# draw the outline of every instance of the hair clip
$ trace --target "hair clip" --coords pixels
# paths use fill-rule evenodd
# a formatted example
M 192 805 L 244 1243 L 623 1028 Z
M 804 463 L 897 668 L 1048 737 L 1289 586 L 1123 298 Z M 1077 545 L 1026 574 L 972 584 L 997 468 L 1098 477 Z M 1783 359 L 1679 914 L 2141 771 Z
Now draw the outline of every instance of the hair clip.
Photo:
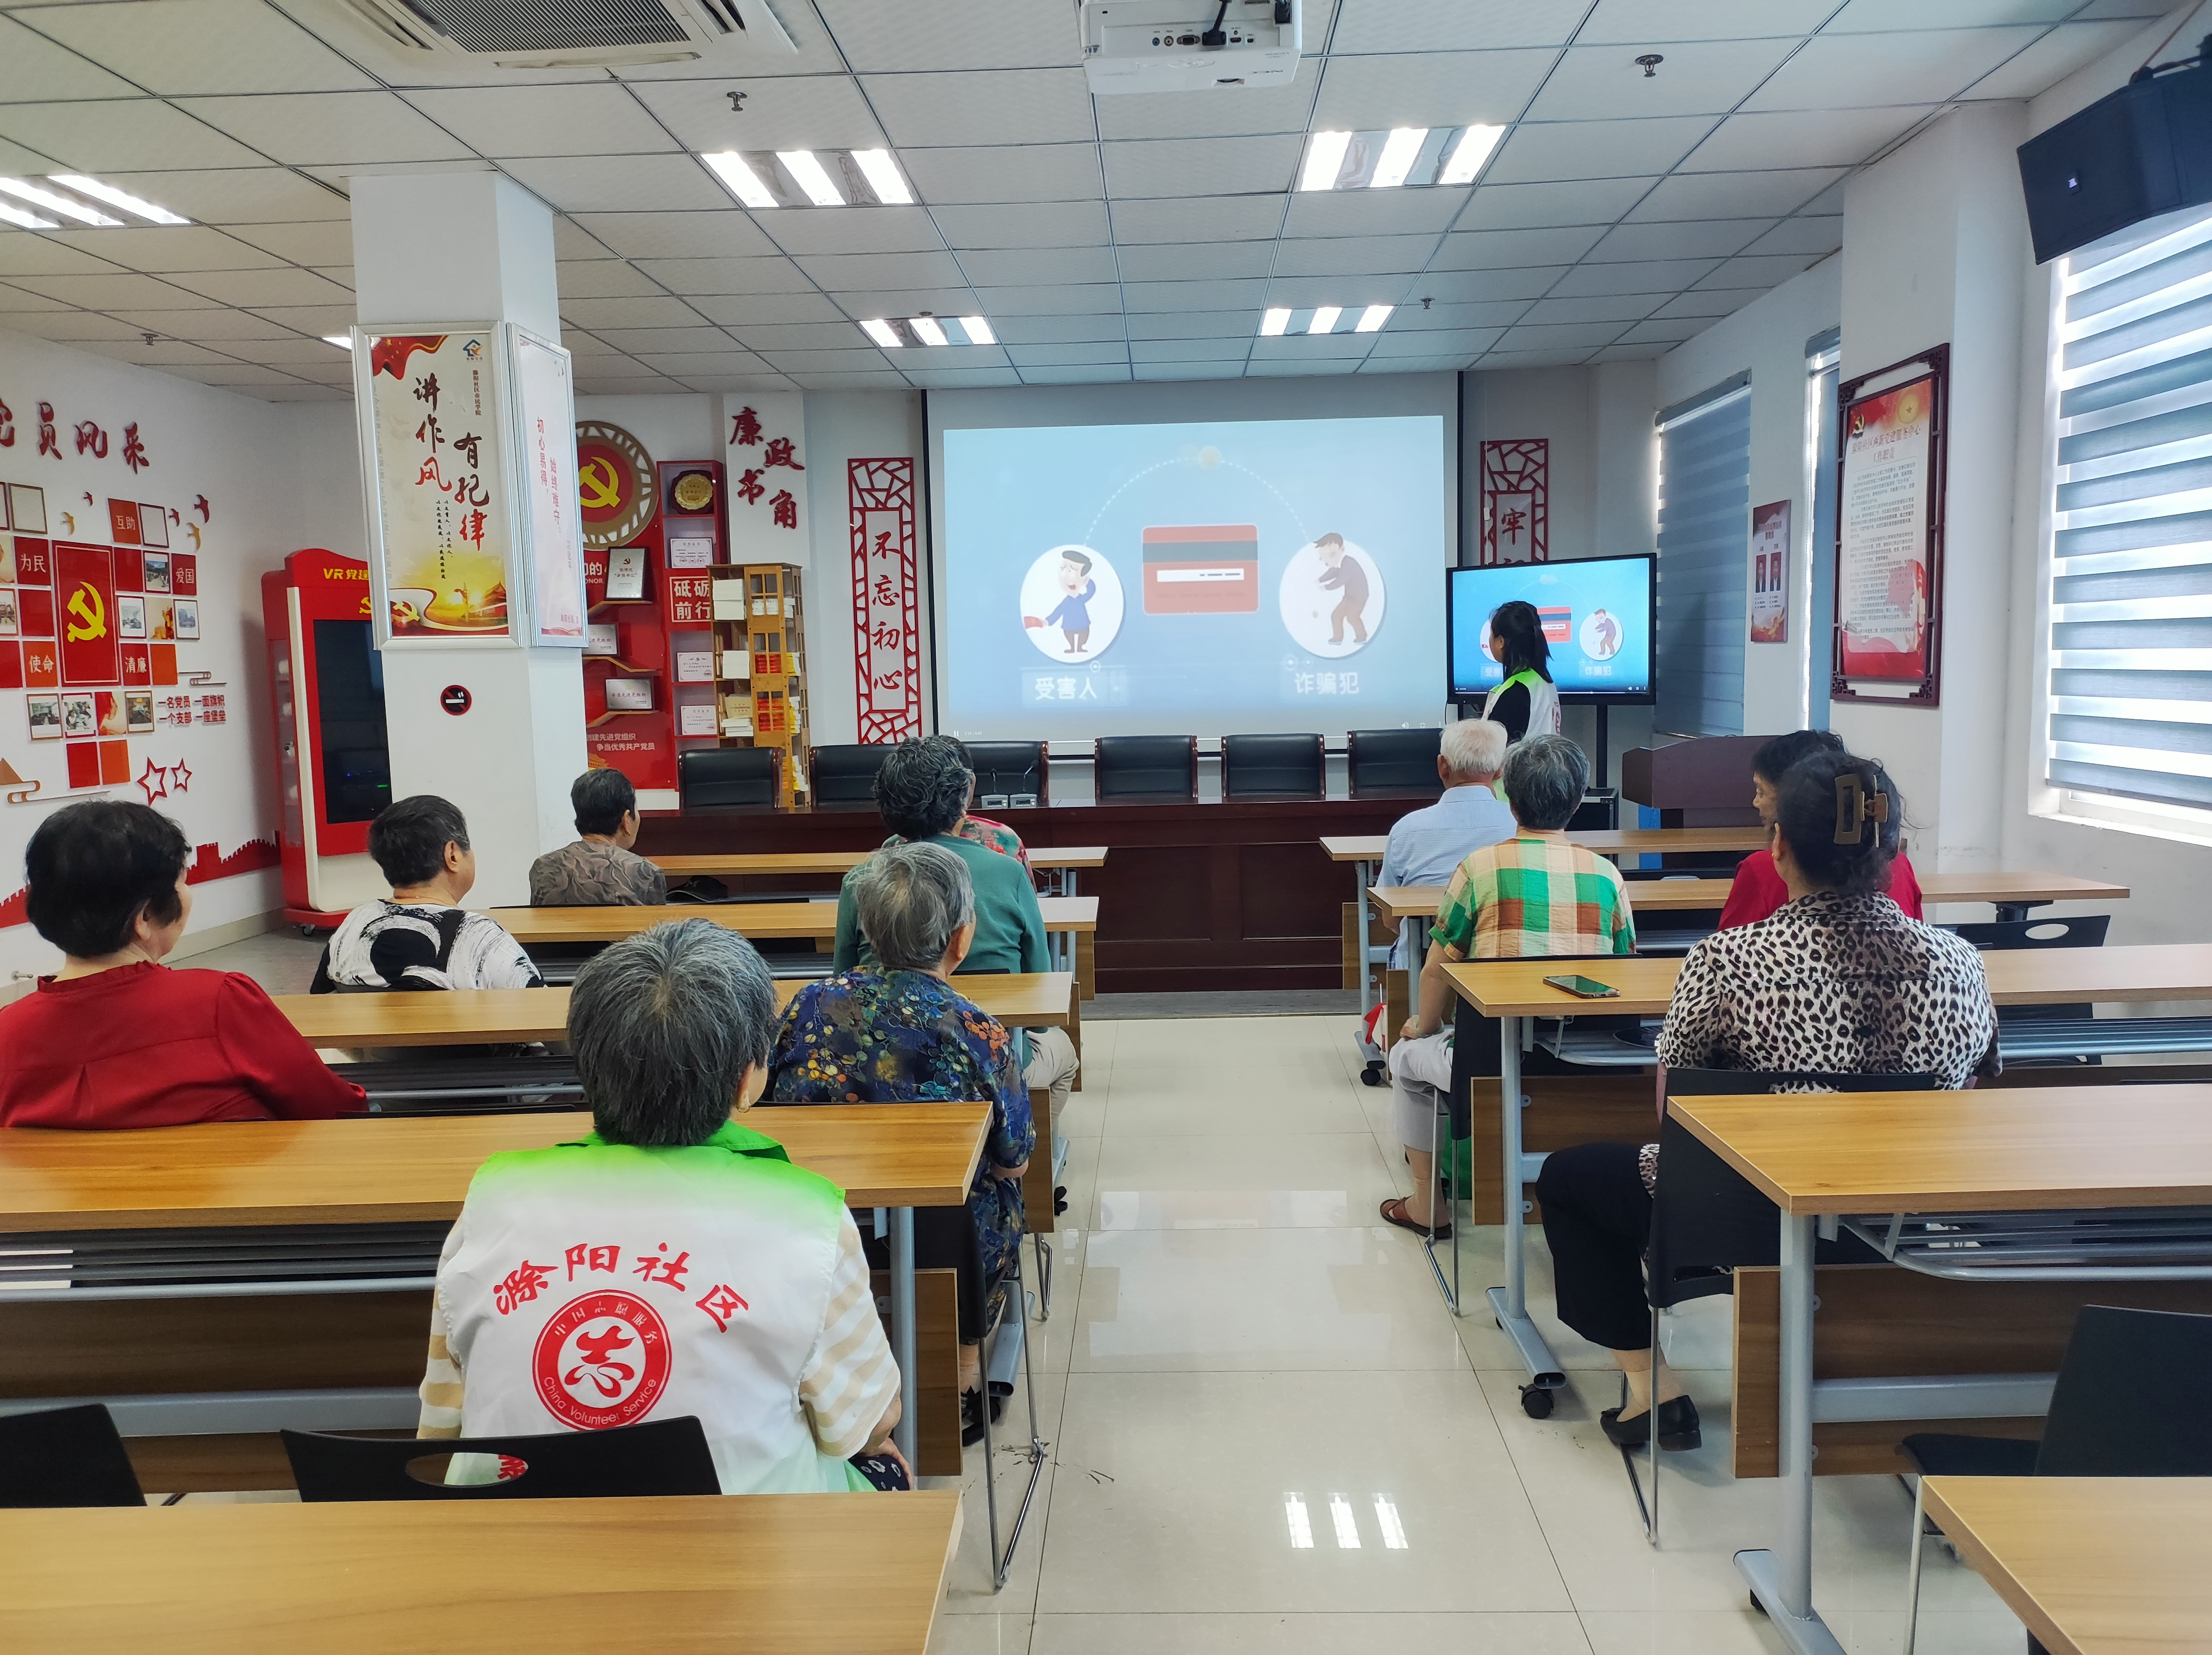
M 1879 825 L 1887 822 L 1890 815 L 1889 796 L 1879 787 L 1869 792 L 1860 773 L 1844 772 L 1835 778 L 1837 797 L 1833 841 L 1838 845 L 1860 845 L 1864 841 L 1866 823 L 1869 820 Z

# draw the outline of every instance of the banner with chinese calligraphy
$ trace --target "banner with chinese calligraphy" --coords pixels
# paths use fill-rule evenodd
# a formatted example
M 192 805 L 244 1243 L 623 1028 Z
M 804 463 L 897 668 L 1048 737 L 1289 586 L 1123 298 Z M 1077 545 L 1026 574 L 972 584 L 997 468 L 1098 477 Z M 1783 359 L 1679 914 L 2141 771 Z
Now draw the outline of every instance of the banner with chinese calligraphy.
M 518 327 L 511 328 L 524 479 L 524 504 L 530 549 L 532 642 L 538 645 L 581 647 L 585 638 L 583 553 L 577 479 L 572 364 L 568 351 Z
M 1841 446 L 1836 573 L 1833 696 L 1937 705 L 1940 650 L 1945 387 L 1948 347 L 1941 347 L 1839 387 Z
M 771 391 L 725 394 L 721 429 L 727 478 L 730 561 L 734 563 L 805 563 L 808 543 L 803 393 Z
M 447 642 L 479 644 L 513 638 L 509 597 L 516 533 L 512 510 L 506 397 L 500 377 L 497 327 L 483 324 L 381 335 L 356 333 L 355 373 L 367 476 L 374 478 L 368 522 L 378 642 Z
M 1480 563 L 1485 566 L 1516 562 L 1548 561 L 1548 439 L 1525 439 L 1482 441 L 1480 451 L 1481 514 Z
M 922 733 L 914 461 L 909 456 L 848 461 L 858 740 L 864 743 L 890 743 Z

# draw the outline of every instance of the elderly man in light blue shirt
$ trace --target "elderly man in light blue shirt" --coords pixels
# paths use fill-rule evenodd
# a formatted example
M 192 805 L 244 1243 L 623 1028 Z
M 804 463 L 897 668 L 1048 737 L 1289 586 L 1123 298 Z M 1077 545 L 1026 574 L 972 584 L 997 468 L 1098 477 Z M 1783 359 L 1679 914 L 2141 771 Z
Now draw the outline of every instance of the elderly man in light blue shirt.
M 1473 851 L 1511 839 L 1517 829 L 1511 810 L 1492 791 L 1503 765 L 1508 737 L 1504 725 L 1478 718 L 1460 720 L 1443 729 L 1437 768 L 1445 790 L 1437 803 L 1407 814 L 1392 828 L 1377 883 L 1382 886 L 1443 885 Z M 1402 937 L 1392 948 L 1392 967 L 1410 968 Z

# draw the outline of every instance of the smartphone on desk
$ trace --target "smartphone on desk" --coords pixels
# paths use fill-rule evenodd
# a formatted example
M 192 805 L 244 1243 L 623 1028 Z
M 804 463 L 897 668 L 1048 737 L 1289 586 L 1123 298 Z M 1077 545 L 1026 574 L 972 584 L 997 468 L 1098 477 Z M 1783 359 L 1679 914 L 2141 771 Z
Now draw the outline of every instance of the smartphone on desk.
M 1619 997 L 1619 989 L 1597 980 L 1579 975 L 1565 974 L 1545 977 L 1543 982 L 1578 997 L 1593 999 Z

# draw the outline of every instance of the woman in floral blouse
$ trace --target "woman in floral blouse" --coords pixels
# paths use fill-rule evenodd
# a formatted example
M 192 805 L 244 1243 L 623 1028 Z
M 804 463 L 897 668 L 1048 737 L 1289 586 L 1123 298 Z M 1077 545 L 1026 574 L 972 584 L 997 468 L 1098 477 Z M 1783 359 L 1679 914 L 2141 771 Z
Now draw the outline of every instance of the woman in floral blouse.
M 967 865 L 938 844 L 898 845 L 877 853 L 855 870 L 849 886 L 859 921 L 880 963 L 845 971 L 801 990 L 784 1014 L 771 1057 L 770 1104 L 981 1100 L 993 1105 L 992 1125 L 967 1204 L 987 1292 L 1008 1272 L 1025 1226 L 1020 1182 L 1036 1142 L 1028 1096 L 1013 1039 L 1005 1027 L 954 990 L 950 979 L 969 950 L 975 929 L 974 893 Z M 960 1272 L 961 1383 L 963 1393 L 978 1388 L 984 1306 L 970 1295 L 970 1271 Z M 917 1262 L 934 1268 L 959 1263 L 957 1258 L 932 1258 L 926 1240 L 917 1244 Z

